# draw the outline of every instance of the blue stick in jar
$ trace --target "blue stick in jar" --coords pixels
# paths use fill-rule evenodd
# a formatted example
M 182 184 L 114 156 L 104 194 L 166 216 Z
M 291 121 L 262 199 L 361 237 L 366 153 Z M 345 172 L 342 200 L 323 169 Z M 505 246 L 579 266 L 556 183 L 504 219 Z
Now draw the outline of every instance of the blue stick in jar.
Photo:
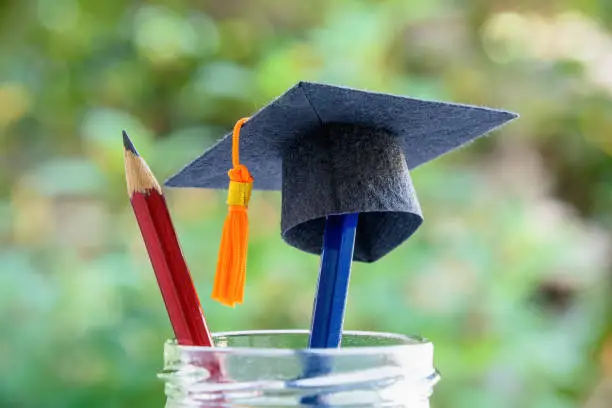
M 314 303 L 311 325 L 311 333 L 308 348 L 336 348 L 340 346 L 349 284 L 350 275 L 358 217 L 357 213 L 350 214 L 331 215 L 326 218 L 319 277 Z

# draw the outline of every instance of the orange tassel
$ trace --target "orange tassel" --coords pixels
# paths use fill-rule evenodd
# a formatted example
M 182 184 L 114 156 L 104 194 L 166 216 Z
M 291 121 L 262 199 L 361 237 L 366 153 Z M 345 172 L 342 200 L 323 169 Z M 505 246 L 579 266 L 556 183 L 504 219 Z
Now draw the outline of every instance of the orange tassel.
M 212 296 L 213 299 L 232 307 L 237 303 L 242 303 L 244 294 L 244 288 L 246 277 L 246 265 L 248 241 L 248 220 L 247 211 L 252 189 L 253 178 L 246 167 L 239 162 L 239 133 L 242 126 L 249 118 L 242 118 L 236 124 L 233 131 L 232 148 L 232 156 L 233 168 L 228 173 L 230 180 L 228 195 L 229 212 L 224 223 Z

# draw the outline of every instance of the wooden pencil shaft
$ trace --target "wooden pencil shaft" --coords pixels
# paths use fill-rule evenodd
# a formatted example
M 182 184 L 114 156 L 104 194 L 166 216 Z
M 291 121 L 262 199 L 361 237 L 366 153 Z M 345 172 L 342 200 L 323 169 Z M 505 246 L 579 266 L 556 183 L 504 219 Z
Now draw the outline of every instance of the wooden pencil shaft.
M 178 343 L 182 345 L 213 346 L 211 335 L 205 321 L 204 315 L 186 263 L 160 186 L 147 164 L 138 154 L 126 132 L 123 132 L 125 172 L 129 197 L 150 258 L 163 299 Z
M 183 345 L 189 345 L 212 346 L 212 342 L 189 271 L 182 255 L 176 234 L 163 196 L 154 189 L 143 193 L 135 193 L 132 197 L 132 205 L 147 248 L 166 308 L 178 342 Z

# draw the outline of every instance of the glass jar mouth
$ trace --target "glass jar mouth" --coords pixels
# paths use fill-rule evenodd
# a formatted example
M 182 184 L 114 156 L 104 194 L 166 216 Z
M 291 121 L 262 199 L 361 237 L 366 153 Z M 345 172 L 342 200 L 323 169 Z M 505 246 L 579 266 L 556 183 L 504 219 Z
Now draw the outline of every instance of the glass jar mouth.
M 342 347 L 330 349 L 307 349 L 309 330 L 257 330 L 220 332 L 212 335 L 216 347 L 187 346 L 179 345 L 172 340 L 166 342 L 164 350 L 164 371 L 157 376 L 165 381 L 167 399 L 178 407 L 194 405 L 185 404 L 218 398 L 245 406 L 245 401 L 266 401 L 267 406 L 293 406 L 304 398 L 316 396 L 335 403 L 328 406 L 370 406 L 391 401 L 426 401 L 440 377 L 433 364 L 433 344 L 425 338 L 384 332 L 352 331 L 343 332 Z M 363 405 L 363 401 L 371 401 L 370 405 Z
M 301 353 L 324 355 L 332 357 L 336 355 L 349 356 L 362 356 L 401 352 L 429 353 L 433 351 L 433 345 L 428 339 L 417 336 L 408 336 L 389 332 L 357 331 L 351 330 L 343 332 L 342 344 L 340 348 L 314 349 L 307 348 L 305 343 L 303 347 L 282 347 L 265 345 L 265 338 L 281 335 L 304 339 L 310 334 L 310 330 L 294 329 L 288 330 L 256 330 L 230 331 L 213 333 L 212 337 L 215 344 L 214 348 L 200 346 L 180 345 L 174 340 L 167 340 L 165 346 L 173 349 L 180 353 L 206 353 L 207 351 L 216 353 L 247 354 L 253 356 L 289 356 Z M 237 339 L 245 339 L 244 345 L 235 345 Z M 233 344 L 229 345 L 228 339 L 231 339 Z M 373 345 L 366 345 L 369 341 Z M 258 342 L 259 338 L 263 342 Z

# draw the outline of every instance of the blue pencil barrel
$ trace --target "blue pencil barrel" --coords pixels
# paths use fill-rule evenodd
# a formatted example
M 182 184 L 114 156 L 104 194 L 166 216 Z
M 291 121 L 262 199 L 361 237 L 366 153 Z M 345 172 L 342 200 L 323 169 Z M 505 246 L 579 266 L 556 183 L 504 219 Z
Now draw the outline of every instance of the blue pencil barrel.
M 309 348 L 335 348 L 340 346 L 350 275 L 358 217 L 357 213 L 352 214 L 330 215 L 326 219 L 319 278 L 314 303 Z

